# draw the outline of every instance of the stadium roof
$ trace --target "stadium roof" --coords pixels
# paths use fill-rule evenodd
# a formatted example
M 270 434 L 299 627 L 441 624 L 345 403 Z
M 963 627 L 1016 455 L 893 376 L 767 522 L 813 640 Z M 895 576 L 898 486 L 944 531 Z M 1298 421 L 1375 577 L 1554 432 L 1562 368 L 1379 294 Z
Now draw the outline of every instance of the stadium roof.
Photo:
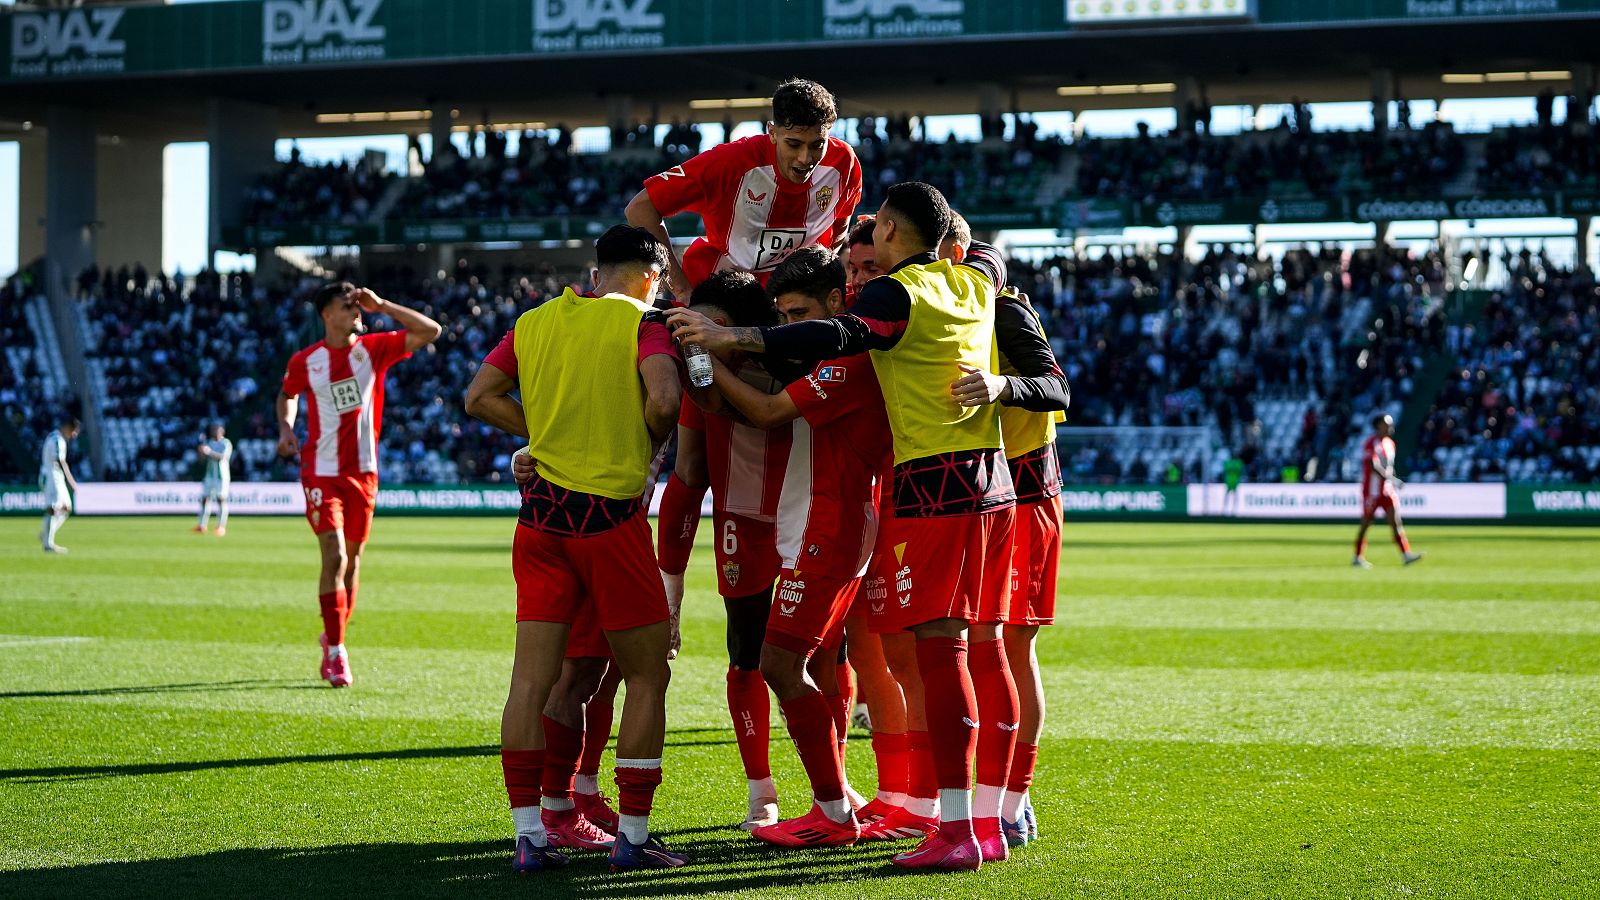
M 1033 111 L 1171 106 L 1171 90 L 1061 97 L 1062 86 L 1164 84 L 1190 76 L 1203 84 L 1213 105 L 1371 99 L 1374 69 L 1394 70 L 1402 96 L 1414 99 L 1526 95 L 1548 86 L 1564 93 L 1571 85 L 1558 74 L 1592 58 L 1600 39 L 1600 0 L 1543 0 L 1553 15 L 1487 19 L 1375 18 L 1395 0 L 1353 2 L 1348 20 L 1264 23 L 1268 5 L 1305 0 L 1264 0 L 1256 22 L 1068 29 L 1027 35 L 970 25 L 960 36 L 912 39 L 825 39 L 758 46 L 745 27 L 743 41 L 673 49 L 670 33 L 662 48 L 595 53 L 527 51 L 476 54 L 483 38 L 441 31 L 437 51 L 422 35 L 400 35 L 402 27 L 426 30 L 430 22 L 405 24 L 399 14 L 422 0 L 307 0 L 307 7 L 343 3 L 348 27 L 364 6 L 391 4 L 386 45 L 417 44 L 406 53 L 382 47 L 353 62 L 264 65 L 253 42 L 262 40 L 259 1 L 113 10 L 126 15 L 118 73 L 92 53 L 73 52 L 63 20 L 32 26 L 40 63 L 18 58 L 17 13 L 5 14 L 14 34 L 0 49 L 0 131 L 42 118 L 51 103 L 98 109 L 101 131 L 174 140 L 205 139 L 207 98 L 235 98 L 276 107 L 285 137 L 428 130 L 420 114 L 404 122 L 318 122 L 317 114 L 456 107 L 462 122 L 604 124 L 611 96 L 630 96 L 634 116 L 718 121 L 723 110 L 690 110 L 691 100 L 764 96 L 780 79 L 797 73 L 823 81 L 839 96 L 843 116 L 895 112 L 943 114 L 976 112 L 980 84 L 997 85 L 1002 107 Z M 211 19 L 173 20 L 181 27 L 162 35 L 177 58 L 199 60 L 183 71 L 138 63 L 141 18 L 212 9 Z M 878 6 L 962 8 L 962 0 L 810 0 L 824 12 Z M 1444 81 L 1444 74 L 1531 73 L 1548 80 Z M 232 7 L 238 28 L 254 22 L 255 36 L 219 33 L 223 7 Z M 686 2 L 632 0 L 621 7 L 674 12 Z M 503 0 L 449 3 L 455 18 Z M 796 4 L 758 0 L 749 9 L 771 4 L 779 23 Z M 106 23 L 86 19 L 77 37 L 91 40 Z M 1499 0 L 1438 0 L 1455 10 Z M 822 27 L 789 13 L 799 34 Z M 339 50 L 362 46 L 326 37 L 321 47 Z M 736 120 L 763 116 L 761 109 L 734 109 Z M 441 59 L 454 39 L 466 54 Z M 1431 0 L 1408 0 L 1407 10 L 1439 5 Z

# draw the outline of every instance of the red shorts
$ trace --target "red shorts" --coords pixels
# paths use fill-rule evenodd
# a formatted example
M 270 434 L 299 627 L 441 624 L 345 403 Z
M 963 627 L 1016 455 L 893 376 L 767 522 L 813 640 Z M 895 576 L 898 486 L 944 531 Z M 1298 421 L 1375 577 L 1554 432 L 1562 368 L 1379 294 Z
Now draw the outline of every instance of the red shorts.
M 1062 501 L 1058 495 L 1049 499 L 1018 506 L 1012 558 L 1010 610 L 1005 624 L 1018 625 L 1054 625 L 1059 559 L 1061 547 Z
M 890 525 L 889 553 L 884 555 L 884 563 L 894 567 L 887 581 L 888 596 L 882 603 L 872 602 L 869 611 L 870 630 L 880 634 L 898 632 L 936 619 L 953 618 L 972 623 L 1000 623 L 1006 621 L 1010 598 L 1012 541 L 1017 510 L 1013 507 L 980 514 L 923 518 L 895 518 Z
M 611 648 L 603 630 L 599 626 L 598 619 L 592 606 L 586 606 L 572 624 L 564 658 L 571 659 L 592 657 L 613 658 Z
M 777 579 L 781 562 L 776 546 L 776 524 L 720 511 L 713 511 L 714 541 L 719 595 L 725 598 L 747 597 L 764 592 Z
M 836 646 L 846 614 L 857 594 L 861 579 L 842 580 L 808 573 L 801 575 L 786 567 L 780 573 L 776 592 L 767 623 L 766 642 L 798 654 L 806 655 L 823 646 Z
M 374 511 L 374 503 L 378 487 L 377 473 L 364 473 L 354 476 L 325 476 L 303 475 L 301 481 L 306 499 L 306 517 L 316 535 L 341 530 L 347 543 L 363 543 L 369 538 Z
M 513 568 L 517 586 L 517 620 L 575 624 L 585 616 L 604 631 L 618 631 L 667 621 L 669 613 L 662 581 L 656 565 L 651 533 L 643 508 L 624 523 L 599 534 L 582 537 L 560 537 L 519 524 L 513 540 Z
M 1385 493 L 1381 493 L 1375 496 L 1363 496 L 1363 518 L 1369 519 L 1374 517 L 1379 510 L 1383 510 L 1389 518 L 1393 518 L 1396 511 L 1395 496 Z

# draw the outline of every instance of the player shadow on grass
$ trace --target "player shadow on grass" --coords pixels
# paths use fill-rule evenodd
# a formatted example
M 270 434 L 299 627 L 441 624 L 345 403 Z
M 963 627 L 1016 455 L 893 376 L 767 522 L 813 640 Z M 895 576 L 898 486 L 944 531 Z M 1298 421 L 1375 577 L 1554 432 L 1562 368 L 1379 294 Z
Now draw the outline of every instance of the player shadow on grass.
M 250 679 L 244 680 L 95 688 L 65 690 L 0 692 L 0 699 L 26 699 L 134 695 L 138 694 L 183 693 L 234 690 L 274 689 L 290 690 L 305 689 L 322 689 L 320 682 L 312 682 L 305 679 Z
M 499 757 L 499 745 L 477 745 L 473 746 L 411 748 L 372 751 L 146 763 L 130 763 L 84 766 L 62 766 L 9 769 L 0 769 L 0 781 L 21 784 L 92 780 L 121 777 L 134 777 L 203 771 L 272 766 L 398 760 L 419 760 L 476 757 Z M 669 729 L 667 747 L 700 747 L 735 743 L 735 738 L 678 740 L 671 739 L 674 734 L 691 734 L 726 730 L 707 728 Z M 139 693 L 144 689 L 131 688 L 80 692 L 42 693 L 47 696 L 128 692 Z M 29 694 L 11 694 L 2 696 L 33 696 Z
M 649 896 L 691 896 L 720 892 L 762 892 L 805 885 L 843 884 L 904 874 L 887 863 L 900 846 L 883 845 L 787 851 L 764 847 L 731 828 L 708 830 L 728 833 L 727 838 L 687 838 L 694 830 L 667 834 L 671 846 L 691 854 L 692 865 L 682 869 L 612 874 L 602 854 L 578 854 L 566 868 L 523 877 L 512 874 L 510 840 L 413 844 L 351 844 L 309 848 L 256 848 L 229 850 L 178 858 L 92 864 L 0 872 L 0 896 L 34 898 L 115 896 L 121 900 L 230 896 L 449 896 L 539 898 L 615 898 Z

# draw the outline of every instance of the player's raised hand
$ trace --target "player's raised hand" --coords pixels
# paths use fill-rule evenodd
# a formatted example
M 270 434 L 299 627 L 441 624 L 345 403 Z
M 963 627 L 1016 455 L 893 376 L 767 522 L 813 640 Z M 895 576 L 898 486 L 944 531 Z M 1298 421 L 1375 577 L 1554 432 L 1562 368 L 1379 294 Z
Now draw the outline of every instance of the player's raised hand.
M 357 288 L 351 295 L 364 312 L 377 312 L 386 302 L 369 288 Z
M 719 325 L 714 321 L 697 311 L 684 308 L 670 310 L 667 314 L 667 323 L 675 338 L 683 345 L 698 344 L 708 350 L 715 352 L 735 349 L 737 342 L 736 337 L 732 329 Z
M 1010 385 L 1004 377 L 987 372 L 982 369 L 964 364 L 957 364 L 965 374 L 951 385 L 951 394 L 959 406 L 972 407 L 989 404 L 1005 398 Z

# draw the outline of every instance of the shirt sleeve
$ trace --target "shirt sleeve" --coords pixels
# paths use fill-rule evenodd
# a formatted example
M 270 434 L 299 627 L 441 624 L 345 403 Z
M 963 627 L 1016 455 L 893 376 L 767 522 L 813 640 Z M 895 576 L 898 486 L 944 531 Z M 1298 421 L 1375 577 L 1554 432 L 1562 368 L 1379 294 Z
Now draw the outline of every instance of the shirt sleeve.
M 862 194 L 862 173 L 859 159 L 852 152 L 850 169 L 847 175 L 843 195 L 840 203 L 836 206 L 837 216 L 833 226 L 831 243 L 836 246 L 849 231 L 856 208 L 860 202 Z
M 645 179 L 644 187 L 658 213 L 664 218 L 686 211 L 697 211 L 705 201 L 713 200 L 722 193 L 721 185 L 729 168 L 738 168 L 735 164 L 738 143 L 730 142 L 713 147 L 678 165 Z
M 483 360 L 484 364 L 493 366 L 514 380 L 518 377 L 518 369 L 515 351 L 515 328 L 507 330 L 504 336 Z
M 807 321 L 762 329 L 766 353 L 784 358 L 835 359 L 872 350 L 887 350 L 896 345 L 904 331 L 910 314 L 910 296 L 903 284 L 892 278 L 880 277 L 866 283 L 850 311 L 831 319 Z
M 1037 316 L 1024 299 L 1013 294 L 1004 294 L 999 298 L 996 310 L 996 342 L 1000 351 L 1019 375 L 1005 376 L 1010 387 L 1011 398 L 1000 402 L 1004 405 L 1039 412 L 1066 410 L 1070 404 L 1070 388 L 1044 334 Z
M 960 264 L 973 269 L 984 275 L 994 286 L 995 295 L 998 296 L 1004 287 L 1006 271 L 1004 260 L 997 248 L 984 242 L 974 240 Z
M 407 334 L 403 331 L 390 331 L 367 337 L 361 341 L 362 346 L 367 347 L 372 356 L 374 368 L 379 371 L 383 371 L 394 364 L 411 356 L 411 352 L 406 347 Z
M 281 388 L 282 393 L 289 397 L 297 397 L 308 389 L 308 384 L 304 354 L 301 352 L 294 355 L 289 361 Z
M 666 327 L 662 322 L 648 319 L 641 323 L 638 332 L 638 351 L 637 362 L 642 364 L 648 357 L 655 355 L 666 355 L 676 361 L 681 358 L 677 347 Z
M 789 384 L 785 389 L 807 424 L 814 428 L 836 421 L 863 407 L 872 393 L 862 386 L 864 379 L 873 377 L 870 365 L 841 364 L 829 362 L 820 364 L 806 377 Z

